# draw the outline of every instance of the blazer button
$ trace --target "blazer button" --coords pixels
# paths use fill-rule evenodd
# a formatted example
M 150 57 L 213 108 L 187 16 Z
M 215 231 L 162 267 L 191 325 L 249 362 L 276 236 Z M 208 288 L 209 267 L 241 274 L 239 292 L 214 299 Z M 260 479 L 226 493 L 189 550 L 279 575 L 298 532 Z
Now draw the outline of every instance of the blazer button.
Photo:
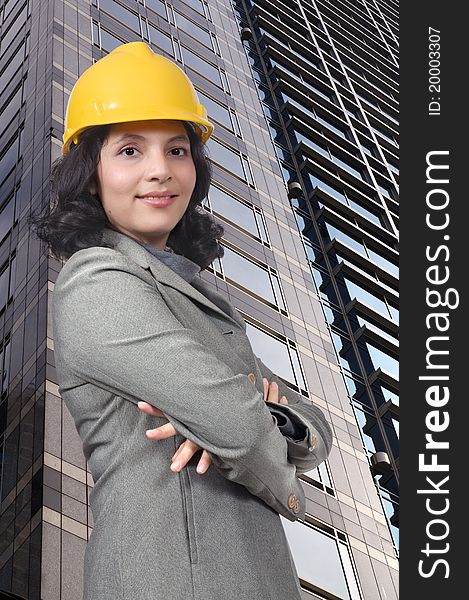
M 293 508 L 293 512 L 296 514 L 298 514 L 300 511 L 300 501 L 298 500 L 297 499 Z
M 295 506 L 298 501 L 298 500 L 295 494 L 290 494 L 288 497 L 288 506 L 290 509 L 294 509 Z
M 247 376 L 250 381 L 254 386 L 256 382 L 256 378 L 254 374 L 254 373 L 249 373 Z

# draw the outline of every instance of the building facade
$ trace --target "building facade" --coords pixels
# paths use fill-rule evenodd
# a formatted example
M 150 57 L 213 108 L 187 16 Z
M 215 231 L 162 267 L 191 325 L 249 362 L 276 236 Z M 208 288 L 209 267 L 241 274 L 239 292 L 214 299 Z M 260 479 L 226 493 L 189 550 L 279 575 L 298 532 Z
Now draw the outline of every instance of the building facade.
M 205 206 L 224 227 L 224 254 L 202 276 L 230 299 L 245 319 L 254 352 L 293 389 L 322 408 L 334 430 L 334 445 L 327 463 L 301 477 L 307 499 L 306 520 L 293 523 L 282 518 L 306 600 L 395 600 L 398 594 L 398 482 L 399 454 L 397 242 L 398 237 L 397 44 L 397 3 L 374 0 L 261 0 L 94 0 L 0 1 L 0 368 L 2 373 L 0 404 L 0 588 L 32 600 L 81 600 L 83 555 L 93 524 L 87 498 L 93 484 L 72 419 L 59 397 L 54 367 L 54 344 L 48 312 L 60 263 L 49 256 L 27 225 L 28 216 L 47 202 L 50 165 L 60 156 L 66 103 L 76 78 L 91 64 L 122 43 L 143 40 L 185 69 L 216 127 L 208 146 L 213 166 L 213 185 Z

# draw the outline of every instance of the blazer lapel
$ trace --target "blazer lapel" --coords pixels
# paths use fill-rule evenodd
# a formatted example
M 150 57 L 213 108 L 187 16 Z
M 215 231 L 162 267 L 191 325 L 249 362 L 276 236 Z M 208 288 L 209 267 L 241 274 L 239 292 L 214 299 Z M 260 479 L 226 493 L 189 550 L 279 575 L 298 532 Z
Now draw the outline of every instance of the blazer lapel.
M 154 278 L 165 285 L 171 286 L 195 301 L 204 305 L 232 324 L 244 330 L 244 323 L 230 308 L 227 302 L 215 291 L 210 289 L 200 277 L 196 277 L 191 285 L 190 284 L 129 236 L 104 227 L 102 241 L 130 258 L 145 269 L 149 270 Z M 224 306 L 229 314 L 219 307 Z M 199 289 L 205 290 L 203 294 Z

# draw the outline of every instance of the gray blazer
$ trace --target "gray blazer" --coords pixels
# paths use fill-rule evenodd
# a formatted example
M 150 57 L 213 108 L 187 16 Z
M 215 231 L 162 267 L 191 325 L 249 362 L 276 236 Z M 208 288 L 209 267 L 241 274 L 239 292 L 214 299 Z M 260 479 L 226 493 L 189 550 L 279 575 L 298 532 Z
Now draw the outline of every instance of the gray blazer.
M 55 361 L 60 393 L 75 422 L 94 482 L 90 498 L 94 527 L 86 549 L 84 569 L 84 600 L 301 600 L 297 574 L 279 515 L 292 521 L 305 516 L 305 493 L 296 475 L 316 467 L 330 452 L 332 434 L 321 410 L 284 385 L 253 353 L 242 317 L 230 303 L 198 276 L 190 284 L 129 236 L 105 228 L 102 243 L 110 247 L 93 247 L 78 251 L 66 262 L 56 280 L 52 303 Z M 276 381 L 290 404 L 275 406 L 307 426 L 307 436 L 299 442 L 282 435 L 263 398 L 263 376 Z M 201 449 L 178 474 L 170 470 L 171 456 L 186 437 L 211 453 L 213 464 L 203 476 L 195 472 Z M 148 440 L 144 431 L 170 421 L 179 434 L 162 441 Z M 161 409 L 167 417 L 149 417 L 135 406 L 141 399 Z

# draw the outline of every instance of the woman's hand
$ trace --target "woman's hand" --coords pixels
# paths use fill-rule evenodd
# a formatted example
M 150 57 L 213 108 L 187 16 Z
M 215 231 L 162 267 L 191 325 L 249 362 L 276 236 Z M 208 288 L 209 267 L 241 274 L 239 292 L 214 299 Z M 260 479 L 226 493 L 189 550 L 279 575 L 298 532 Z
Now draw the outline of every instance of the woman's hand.
M 280 397 L 280 401 L 278 397 L 279 393 L 278 383 L 274 382 L 269 383 L 268 379 L 264 377 L 263 379 L 264 389 L 264 401 L 274 402 L 275 403 L 288 404 L 288 399 L 284 396 Z
M 197 451 L 201 449 L 198 445 L 191 440 L 186 439 L 180 446 L 173 456 L 171 468 L 172 472 L 177 472 L 182 469 Z M 273 382 L 269 384 L 268 378 L 263 378 L 264 390 L 264 401 L 277 403 L 288 404 L 287 398 L 283 395 L 279 400 L 278 396 L 279 392 L 277 383 Z M 178 432 L 170 422 L 158 427 L 158 428 L 147 430 L 146 434 L 149 439 L 154 440 L 166 439 L 174 435 Z M 204 449 L 197 467 L 197 472 L 201 474 L 205 473 L 212 462 L 211 456 L 208 451 Z M 137 405 L 141 411 L 151 416 L 165 416 L 161 410 L 145 402 L 141 401 Z
M 201 449 L 198 445 L 191 440 L 186 439 L 179 447 L 172 458 L 171 470 L 176 473 L 182 469 L 197 451 Z M 178 433 L 171 423 L 167 423 L 157 428 L 148 430 L 147 429 L 146 434 L 149 439 L 156 440 L 166 439 Z M 200 475 L 206 472 L 212 461 L 210 454 L 204 449 L 197 466 L 197 471 Z M 139 401 L 138 407 L 141 411 L 151 416 L 161 416 L 165 417 L 165 414 L 159 409 L 145 402 Z

